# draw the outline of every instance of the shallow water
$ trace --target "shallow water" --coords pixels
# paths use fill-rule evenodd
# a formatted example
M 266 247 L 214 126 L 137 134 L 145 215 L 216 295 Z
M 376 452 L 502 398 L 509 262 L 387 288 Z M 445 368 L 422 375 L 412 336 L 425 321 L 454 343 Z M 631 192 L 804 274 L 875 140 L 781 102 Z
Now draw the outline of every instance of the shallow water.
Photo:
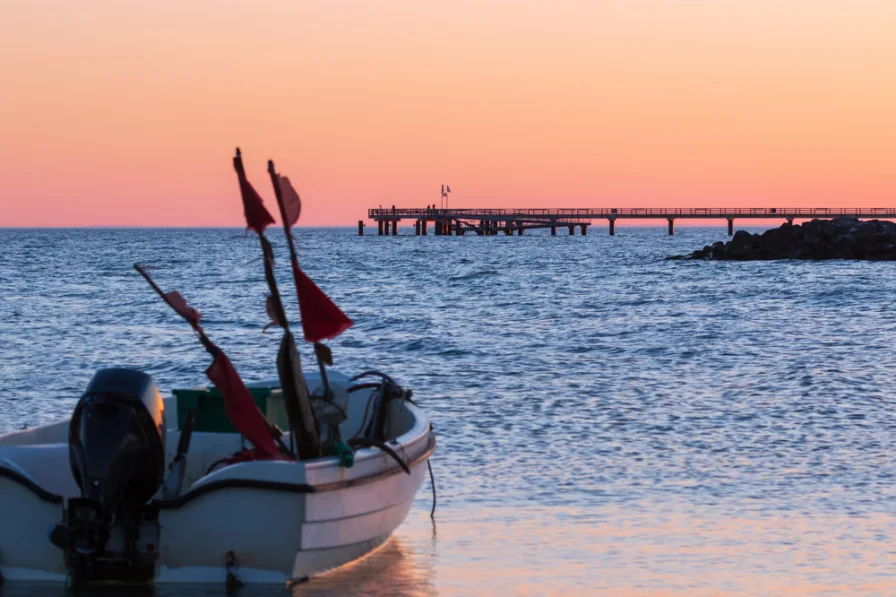
M 896 466 L 892 449 L 896 418 L 891 390 L 896 332 L 896 264 L 854 262 L 679 262 L 662 260 L 725 238 L 722 228 L 680 228 L 671 239 L 662 228 L 620 228 L 612 239 L 596 227 L 586 237 L 527 233 L 524 237 L 356 237 L 351 229 L 299 230 L 302 266 L 357 324 L 332 343 L 337 368 L 350 373 L 374 366 L 394 374 L 432 415 L 440 445 L 433 460 L 438 493 L 435 529 L 428 516 L 432 497 L 426 482 L 407 521 L 381 550 L 365 560 L 295 588 L 297 595 L 896 595 Z M 152 275 L 165 290 L 178 289 L 203 313 L 205 328 L 248 380 L 271 377 L 279 334 L 263 333 L 265 288 L 258 240 L 238 230 L 3 230 L 0 235 L 0 432 L 67 416 L 96 367 L 121 364 L 141 367 L 154 376 L 163 390 L 202 383 L 209 359 L 188 328 L 152 292 L 130 265 L 136 261 L 157 266 Z M 282 290 L 297 315 L 281 231 L 272 229 Z M 8 585 L 3 596 L 46 590 Z M 286 590 L 249 588 L 244 595 L 283 594 Z M 197 594 L 190 588 L 160 590 L 163 595 Z

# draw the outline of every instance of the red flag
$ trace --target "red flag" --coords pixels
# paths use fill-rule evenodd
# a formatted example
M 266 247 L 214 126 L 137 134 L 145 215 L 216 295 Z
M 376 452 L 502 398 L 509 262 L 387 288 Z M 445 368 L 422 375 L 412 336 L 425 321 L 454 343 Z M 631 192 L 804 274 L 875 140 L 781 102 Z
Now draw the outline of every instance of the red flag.
M 240 176 L 240 185 L 247 227 L 255 230 L 258 234 L 262 234 L 267 226 L 274 223 L 274 219 L 265 207 L 261 198 L 245 177 Z
M 254 445 L 259 456 L 263 458 L 286 459 L 285 455 L 278 449 L 273 439 L 268 425 L 254 400 L 225 353 L 219 350 L 216 354 L 213 362 L 206 371 L 207 376 L 224 397 L 224 405 L 227 416 L 238 432 Z
M 285 324 L 281 321 L 276 309 L 273 296 L 268 295 L 266 299 L 266 311 L 270 320 L 268 324 L 263 327 L 262 334 L 270 327 L 275 325 L 285 329 Z
M 138 264 L 134 264 L 134 268 L 140 273 L 158 295 L 179 314 L 187 320 L 194 329 L 201 330 L 199 323 L 201 315 L 197 310 L 189 306 L 186 300 L 178 291 L 171 291 L 166 293 L 152 280 L 151 276 L 147 273 L 146 269 Z
M 281 193 L 281 197 L 286 218 L 285 226 L 290 227 L 294 225 L 299 219 L 301 212 L 301 202 L 300 197 L 291 184 L 288 178 L 284 176 L 278 176 L 278 181 Z
M 311 279 L 293 261 L 293 270 L 298 298 L 305 341 L 318 342 L 323 339 L 334 338 L 354 324 Z
M 176 291 L 171 291 L 164 294 L 164 297 L 173 309 L 183 317 L 194 327 L 198 325 L 202 315 L 195 309 L 189 306 L 186 300 Z

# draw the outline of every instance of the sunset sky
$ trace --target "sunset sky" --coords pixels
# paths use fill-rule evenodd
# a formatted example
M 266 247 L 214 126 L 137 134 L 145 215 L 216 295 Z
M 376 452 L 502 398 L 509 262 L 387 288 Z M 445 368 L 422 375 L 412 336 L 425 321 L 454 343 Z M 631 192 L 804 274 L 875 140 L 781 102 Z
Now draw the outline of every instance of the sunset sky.
M 0 5 L 0 226 L 100 226 L 111 225 L 240 226 L 243 222 L 236 176 L 230 162 L 236 145 L 242 149 L 249 177 L 271 208 L 276 208 L 265 168 L 269 157 L 292 181 L 304 200 L 301 225 L 351 225 L 379 204 L 415 207 L 438 202 L 441 183 L 450 183 L 455 207 L 541 207 L 896 206 L 896 3 L 892 0 L 591 0 L 313 1 L 1 0 Z

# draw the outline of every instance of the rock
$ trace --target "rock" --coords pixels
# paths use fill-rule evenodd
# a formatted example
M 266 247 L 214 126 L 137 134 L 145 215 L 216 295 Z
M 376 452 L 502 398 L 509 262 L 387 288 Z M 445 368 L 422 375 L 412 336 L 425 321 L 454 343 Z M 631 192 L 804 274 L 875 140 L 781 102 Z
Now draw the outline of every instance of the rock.
M 803 245 L 801 245 L 789 251 L 784 258 L 803 259 L 809 258 L 810 252 L 809 248 Z
M 848 234 L 840 234 L 832 240 L 832 244 L 841 250 L 845 248 L 853 246 L 856 242 L 856 238 Z
M 739 246 L 744 247 L 752 244 L 753 235 L 748 232 L 744 230 L 738 230 L 734 235 L 729 245 L 734 246 Z
M 819 231 L 815 228 L 805 230 L 803 239 L 805 243 L 809 245 L 813 245 L 819 242 L 820 238 Z
M 743 230 L 738 231 L 728 243 L 718 241 L 681 258 L 689 259 L 738 260 L 782 259 L 805 259 L 822 260 L 839 259 L 896 260 L 896 223 L 875 220 L 860 222 L 857 218 L 839 217 L 831 220 L 814 219 L 801 225 L 784 224 L 778 228 L 768 230 L 761 234 L 752 234 Z
M 750 246 L 743 243 L 736 244 L 732 243 L 726 250 L 726 254 L 732 258 L 736 259 L 740 259 L 746 256 L 750 249 Z

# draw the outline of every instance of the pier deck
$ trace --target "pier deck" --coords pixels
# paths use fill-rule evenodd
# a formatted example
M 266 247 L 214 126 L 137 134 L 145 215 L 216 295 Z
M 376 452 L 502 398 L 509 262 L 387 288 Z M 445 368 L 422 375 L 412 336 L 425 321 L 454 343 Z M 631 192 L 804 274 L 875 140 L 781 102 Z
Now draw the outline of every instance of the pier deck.
M 760 219 L 781 218 L 791 223 L 796 219 L 804 219 L 845 217 L 888 219 L 896 218 L 896 208 L 771 208 L 577 208 L 561 209 L 537 208 L 515 209 L 468 209 L 380 208 L 368 209 L 368 218 L 377 222 L 379 235 L 397 234 L 398 223 L 405 219 L 414 220 L 416 235 L 427 235 L 429 222 L 433 222 L 435 235 L 462 235 L 468 232 L 484 235 L 522 233 L 528 229 L 550 228 L 555 235 L 557 228 L 567 227 L 571 235 L 578 226 L 583 236 L 595 220 L 607 220 L 610 235 L 615 235 L 615 221 L 621 219 L 667 219 L 669 235 L 674 234 L 674 221 L 680 219 L 725 219 L 728 223 L 728 234 L 733 235 L 735 219 Z M 359 234 L 363 234 L 364 222 L 359 220 Z

